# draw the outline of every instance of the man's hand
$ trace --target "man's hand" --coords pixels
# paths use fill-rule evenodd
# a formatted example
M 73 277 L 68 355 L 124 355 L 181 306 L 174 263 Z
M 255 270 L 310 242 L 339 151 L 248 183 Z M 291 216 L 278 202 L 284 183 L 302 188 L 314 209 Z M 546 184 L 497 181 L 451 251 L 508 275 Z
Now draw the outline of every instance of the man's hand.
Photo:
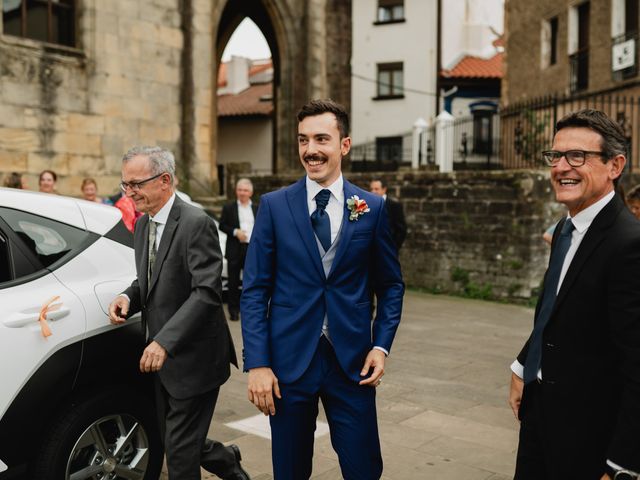
M 275 415 L 275 408 L 273 396 L 274 392 L 278 399 L 282 398 L 280 392 L 278 381 L 270 367 L 260 367 L 249 370 L 248 383 L 248 399 L 265 415 Z
M 240 229 L 237 229 L 235 235 L 238 240 L 242 243 L 247 243 L 247 233 Z
M 167 352 L 160 344 L 153 340 L 145 349 L 140 360 L 140 371 L 144 373 L 155 372 L 159 371 L 162 367 L 167 357 Z
M 360 374 L 363 377 L 368 374 L 369 370 L 373 368 L 371 376 L 359 382 L 360 385 L 368 385 L 373 387 L 377 387 L 381 383 L 381 379 L 384 374 L 384 368 L 386 356 L 384 352 L 378 349 L 372 349 L 366 357 L 364 365 Z
M 125 296 L 119 295 L 113 300 L 109 306 L 109 318 L 111 323 L 115 325 L 121 324 L 125 323 L 126 319 L 126 315 L 128 314 L 130 301 Z
M 509 404 L 513 412 L 516 419 L 519 420 L 518 414 L 521 402 L 524 384 L 524 380 L 512 372 L 510 389 L 509 398 Z

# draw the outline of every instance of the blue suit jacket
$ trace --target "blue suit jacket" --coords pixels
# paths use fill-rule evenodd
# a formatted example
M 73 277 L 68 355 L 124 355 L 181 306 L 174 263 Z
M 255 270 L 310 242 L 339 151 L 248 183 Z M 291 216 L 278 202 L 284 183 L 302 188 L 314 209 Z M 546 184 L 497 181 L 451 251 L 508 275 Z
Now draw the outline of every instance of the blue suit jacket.
M 244 267 L 241 307 L 245 370 L 268 365 L 283 384 L 293 382 L 303 374 L 312 359 L 321 335 L 323 319 L 327 312 L 331 339 L 339 362 L 346 374 L 355 381 L 361 380 L 360 374 L 366 355 L 374 345 L 390 350 L 401 315 L 404 286 L 394 244 L 390 234 L 383 199 L 344 181 L 345 207 L 340 241 L 330 274 L 325 276 L 307 205 L 306 183 L 304 177 L 291 186 L 262 196 Z M 350 221 L 346 200 L 354 195 L 365 199 L 371 210 L 356 221 Z M 372 326 L 372 294 L 377 296 L 377 314 Z

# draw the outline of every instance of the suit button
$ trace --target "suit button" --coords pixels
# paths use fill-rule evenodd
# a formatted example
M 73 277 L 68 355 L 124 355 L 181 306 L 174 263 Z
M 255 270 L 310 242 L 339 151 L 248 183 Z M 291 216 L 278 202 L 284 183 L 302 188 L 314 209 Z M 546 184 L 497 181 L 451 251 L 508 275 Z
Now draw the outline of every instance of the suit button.
M 546 346 L 550 348 L 554 348 L 555 346 L 554 344 L 550 343 L 546 343 Z

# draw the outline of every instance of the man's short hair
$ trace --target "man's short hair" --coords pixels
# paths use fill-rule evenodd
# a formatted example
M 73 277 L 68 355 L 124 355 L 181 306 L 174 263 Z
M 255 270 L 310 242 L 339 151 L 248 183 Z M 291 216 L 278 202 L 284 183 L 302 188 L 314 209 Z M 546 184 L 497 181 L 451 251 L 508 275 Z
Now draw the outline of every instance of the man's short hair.
M 126 152 L 121 162 L 125 163 L 137 156 L 144 156 L 149 159 L 152 175 L 158 175 L 163 173 L 167 173 L 171 176 L 172 185 L 175 180 L 175 159 L 173 155 L 170 151 L 157 146 L 134 146 Z
M 381 178 L 373 178 L 370 183 L 376 182 L 380 182 L 381 186 L 381 188 L 386 189 L 387 189 L 387 185 L 385 181 Z
M 253 191 L 254 187 L 253 188 L 253 184 L 250 179 L 246 178 L 240 178 L 236 183 L 236 188 L 237 188 L 242 185 L 246 185 L 247 186 Z
M 349 133 L 349 117 L 346 108 L 340 104 L 330 99 L 317 99 L 311 101 L 303 106 L 297 114 L 297 120 L 300 122 L 308 117 L 320 115 L 324 113 L 333 113 L 336 117 L 338 129 L 340 134 L 340 138 L 348 137 Z
M 628 148 L 628 142 L 622 127 L 601 111 L 593 109 L 583 109 L 567 115 L 557 122 L 556 127 L 556 133 L 563 128 L 572 127 L 583 127 L 588 128 L 600 134 L 602 138 L 601 149 L 603 153 L 603 159 L 605 163 L 610 159 L 618 155 L 623 155 L 627 156 Z

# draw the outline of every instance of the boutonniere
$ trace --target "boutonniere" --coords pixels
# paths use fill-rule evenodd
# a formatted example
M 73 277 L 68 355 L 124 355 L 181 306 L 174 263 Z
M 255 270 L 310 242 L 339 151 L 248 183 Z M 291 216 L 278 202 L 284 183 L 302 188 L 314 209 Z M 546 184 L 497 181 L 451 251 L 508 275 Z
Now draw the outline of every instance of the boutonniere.
M 370 211 L 369 207 L 364 199 L 360 199 L 357 195 L 354 195 L 347 200 L 347 207 L 350 211 L 349 220 L 351 221 L 358 220 L 360 216 Z

